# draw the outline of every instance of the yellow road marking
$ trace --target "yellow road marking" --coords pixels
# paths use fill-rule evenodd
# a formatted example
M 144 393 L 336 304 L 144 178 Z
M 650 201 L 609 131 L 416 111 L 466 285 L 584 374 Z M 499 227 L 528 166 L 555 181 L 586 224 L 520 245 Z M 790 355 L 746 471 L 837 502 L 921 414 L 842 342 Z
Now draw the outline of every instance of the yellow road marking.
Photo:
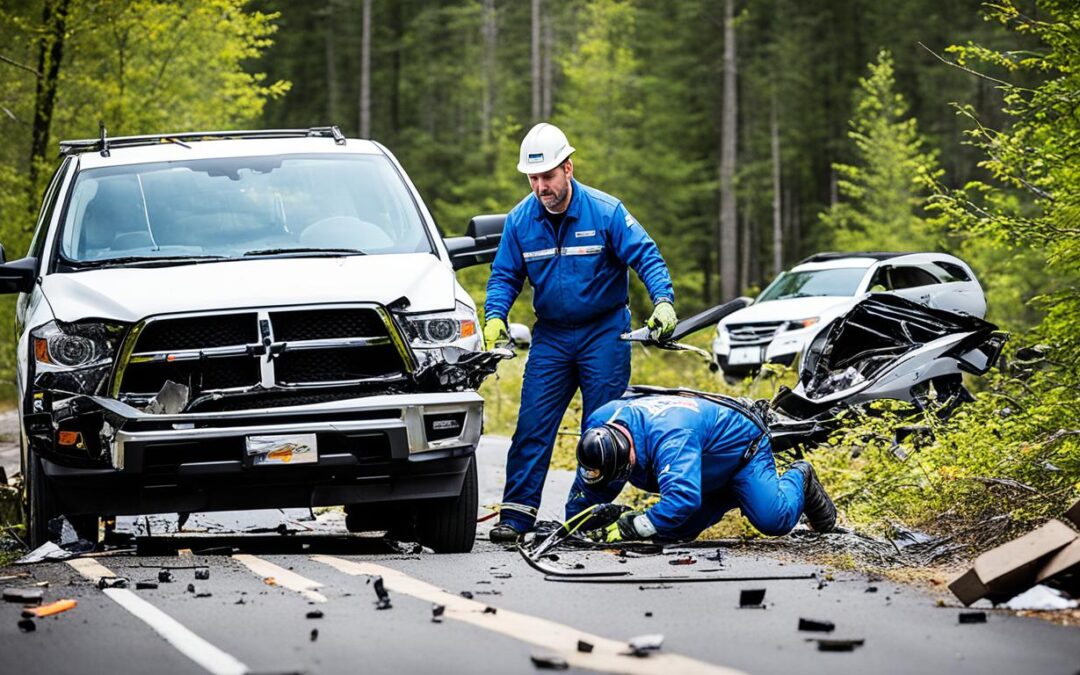
M 676 672 L 683 673 L 717 675 L 742 675 L 740 671 L 669 653 L 657 653 L 645 658 L 627 656 L 628 647 L 626 643 L 590 634 L 556 622 L 499 608 L 497 613 L 485 613 L 486 604 L 454 594 L 390 568 L 367 562 L 356 562 L 333 556 L 315 555 L 311 559 L 353 576 L 381 576 L 389 590 L 445 606 L 445 617 L 493 631 L 541 647 L 562 657 L 570 666 L 605 672 L 650 675 Z M 590 654 L 576 651 L 579 639 L 592 644 L 595 648 Z

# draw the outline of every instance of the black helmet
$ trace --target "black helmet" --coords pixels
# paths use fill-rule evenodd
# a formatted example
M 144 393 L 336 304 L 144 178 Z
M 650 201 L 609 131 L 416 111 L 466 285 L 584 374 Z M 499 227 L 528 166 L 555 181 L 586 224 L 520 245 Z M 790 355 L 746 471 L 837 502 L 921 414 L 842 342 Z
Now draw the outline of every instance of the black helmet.
M 630 461 L 631 441 L 624 429 L 612 424 L 605 424 L 589 429 L 583 433 L 577 447 L 577 459 L 579 466 L 579 474 L 587 485 L 605 484 L 615 480 L 625 480 L 629 475 L 631 465 Z

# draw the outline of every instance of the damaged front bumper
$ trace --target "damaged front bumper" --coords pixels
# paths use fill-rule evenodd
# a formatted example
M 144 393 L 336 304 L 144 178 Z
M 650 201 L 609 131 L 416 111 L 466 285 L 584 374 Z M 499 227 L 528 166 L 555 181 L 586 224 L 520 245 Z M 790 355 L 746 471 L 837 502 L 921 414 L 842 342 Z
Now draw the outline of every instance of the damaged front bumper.
M 298 406 L 202 413 L 152 414 L 107 397 L 77 396 L 52 405 L 52 411 L 24 415 L 29 448 L 42 457 L 45 473 L 56 486 L 68 513 L 106 513 L 110 514 L 327 505 L 457 496 L 481 433 L 483 404 L 478 393 L 458 392 L 377 395 Z M 305 464 L 257 466 L 246 450 L 249 436 L 312 434 L 319 448 L 317 461 Z

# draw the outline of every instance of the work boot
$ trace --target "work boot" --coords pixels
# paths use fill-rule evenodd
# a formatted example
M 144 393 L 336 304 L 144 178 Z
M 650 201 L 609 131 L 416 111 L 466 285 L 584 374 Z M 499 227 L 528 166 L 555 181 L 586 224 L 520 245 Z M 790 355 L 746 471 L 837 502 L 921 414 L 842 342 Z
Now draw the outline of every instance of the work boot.
M 817 477 L 812 465 L 804 459 L 791 464 L 791 470 L 797 470 L 804 474 L 804 505 L 803 510 L 812 529 L 818 532 L 830 532 L 835 529 L 837 513 L 835 506 Z
M 515 544 L 523 534 L 508 523 L 501 522 L 491 529 L 489 536 L 491 542 L 501 544 Z

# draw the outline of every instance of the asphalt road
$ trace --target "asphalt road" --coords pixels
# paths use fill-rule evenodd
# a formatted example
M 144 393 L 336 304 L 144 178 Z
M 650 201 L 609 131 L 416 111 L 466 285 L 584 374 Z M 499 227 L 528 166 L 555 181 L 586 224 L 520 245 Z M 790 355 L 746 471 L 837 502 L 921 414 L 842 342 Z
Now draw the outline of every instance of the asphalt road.
M 342 516 L 331 511 L 312 521 L 307 511 L 194 514 L 181 535 L 172 516 L 123 520 L 121 528 L 145 536 L 147 526 L 164 547 L 236 549 L 240 554 L 144 556 L 129 555 L 1 569 L 0 577 L 28 572 L 29 577 L 0 581 L 0 586 L 25 586 L 47 580 L 46 601 L 73 597 L 78 606 L 57 616 L 36 620 L 34 633 L 19 630 L 20 604 L 0 603 L 0 671 L 66 673 L 359 673 L 531 673 L 533 654 L 558 655 L 579 672 L 674 673 L 868 673 L 1051 673 L 1075 675 L 1080 664 L 1080 634 L 1076 629 L 991 611 L 985 624 L 959 625 L 959 609 L 944 593 L 940 599 L 915 588 L 733 550 L 722 550 L 721 562 L 706 559 L 714 550 L 692 550 L 695 565 L 671 566 L 684 552 L 621 559 L 608 552 L 562 552 L 553 565 L 568 567 L 579 561 L 591 569 L 630 570 L 639 575 L 754 576 L 817 574 L 819 579 L 669 585 L 556 583 L 546 580 L 513 553 L 487 543 L 485 523 L 473 554 L 439 555 L 395 550 L 376 537 L 341 540 Z M 481 504 L 499 501 L 506 441 L 485 438 L 480 453 Z M 571 475 L 567 472 L 551 473 L 541 517 L 557 518 Z M 655 633 L 664 635 L 662 650 L 644 658 L 625 655 L 628 638 Z M 819 652 L 815 637 L 865 640 L 851 652 Z M 766 588 L 765 609 L 739 609 L 740 590 Z M 832 621 L 837 628 L 830 635 L 798 631 L 800 617 Z M 174 582 L 136 591 L 135 581 L 155 580 L 161 567 L 173 567 Z M 98 578 L 112 574 L 131 578 L 128 590 L 99 590 Z M 372 578 L 382 576 L 392 607 L 378 610 Z M 193 566 L 207 566 L 210 578 L 196 580 Z M 442 622 L 432 622 L 433 605 L 445 606 Z M 293 535 L 264 534 L 282 523 Z M 591 653 L 578 652 L 579 639 L 594 645 Z

